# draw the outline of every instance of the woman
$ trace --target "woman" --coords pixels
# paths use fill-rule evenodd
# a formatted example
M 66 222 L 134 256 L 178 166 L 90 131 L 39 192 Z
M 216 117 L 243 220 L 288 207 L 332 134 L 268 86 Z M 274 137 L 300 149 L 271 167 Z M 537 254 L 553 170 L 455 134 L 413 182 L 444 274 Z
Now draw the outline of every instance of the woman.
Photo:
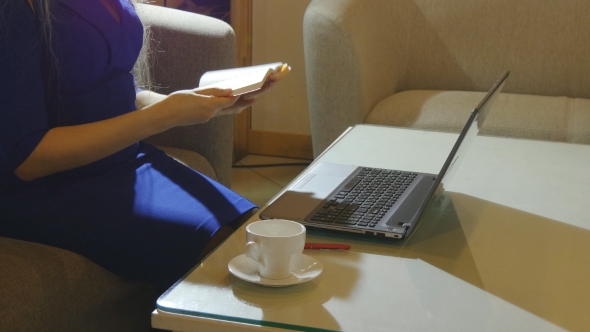
M 167 96 L 136 89 L 131 72 L 142 47 L 143 29 L 132 3 L 127 0 L 6 0 L 0 9 L 0 211 L 5 218 L 0 224 L 0 235 L 55 246 L 79 253 L 119 275 L 168 287 L 179 278 L 243 221 L 256 206 L 214 181 L 178 163 L 154 147 L 140 142 L 145 138 L 173 127 L 206 122 L 216 116 L 234 114 L 253 103 L 256 94 L 234 97 L 230 90 L 202 89 L 178 91 Z

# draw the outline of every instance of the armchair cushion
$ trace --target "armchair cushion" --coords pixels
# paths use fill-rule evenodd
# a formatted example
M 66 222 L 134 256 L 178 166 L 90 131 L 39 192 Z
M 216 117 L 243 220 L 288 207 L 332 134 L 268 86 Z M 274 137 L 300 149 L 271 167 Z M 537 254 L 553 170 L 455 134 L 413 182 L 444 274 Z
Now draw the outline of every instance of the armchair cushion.
M 495 104 L 494 111 L 489 114 L 479 134 L 546 140 L 565 141 L 575 143 L 590 143 L 590 99 L 510 94 L 501 94 Z M 411 90 L 397 93 L 380 101 L 368 115 L 364 121 L 366 123 L 442 131 L 459 132 L 463 127 L 470 113 L 483 97 L 486 92 L 448 91 L 420 90 Z
M 146 284 L 124 280 L 85 258 L 72 252 L 40 244 L 0 237 L 0 278 L 2 285 L 0 300 L 0 331 L 148 331 L 150 326 L 149 314 L 153 309 L 157 294 L 155 287 Z

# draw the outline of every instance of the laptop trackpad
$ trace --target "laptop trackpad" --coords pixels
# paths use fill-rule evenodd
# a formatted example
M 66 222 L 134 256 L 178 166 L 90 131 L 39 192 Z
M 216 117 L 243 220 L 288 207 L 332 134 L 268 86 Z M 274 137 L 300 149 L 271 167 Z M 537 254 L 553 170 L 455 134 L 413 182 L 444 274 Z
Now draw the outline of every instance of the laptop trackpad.
M 303 221 L 306 216 L 324 199 L 335 189 L 339 186 L 346 177 L 321 174 L 308 174 L 290 189 L 283 194 L 268 207 L 259 214 L 263 218 L 275 218 L 299 221 Z
M 320 174 L 309 174 L 296 184 L 291 190 L 301 192 L 306 192 L 310 193 L 314 196 L 324 198 L 334 190 L 337 186 L 341 184 L 345 177 L 339 176 L 328 175 Z

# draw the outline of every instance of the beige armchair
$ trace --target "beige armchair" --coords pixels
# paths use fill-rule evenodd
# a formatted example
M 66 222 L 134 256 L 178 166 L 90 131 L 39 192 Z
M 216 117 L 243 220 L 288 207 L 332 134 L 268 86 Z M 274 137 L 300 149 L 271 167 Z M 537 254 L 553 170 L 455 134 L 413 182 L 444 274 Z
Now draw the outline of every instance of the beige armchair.
M 307 9 L 303 22 L 305 59 L 314 154 L 318 155 L 349 126 L 359 123 L 377 124 L 457 132 L 461 129 L 470 112 L 504 70 L 510 70 L 511 74 L 500 97 L 482 129 L 481 134 L 584 143 L 590 143 L 590 25 L 585 13 L 590 12 L 590 2 L 578 1 L 527 0 L 521 1 L 489 0 L 447 0 L 439 1 L 417 0 L 313 0 Z

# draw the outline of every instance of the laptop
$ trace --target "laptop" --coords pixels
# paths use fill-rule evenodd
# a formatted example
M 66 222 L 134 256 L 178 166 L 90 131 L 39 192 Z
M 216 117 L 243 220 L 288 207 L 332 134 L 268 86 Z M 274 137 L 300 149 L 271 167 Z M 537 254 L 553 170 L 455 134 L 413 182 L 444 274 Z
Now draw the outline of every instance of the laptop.
M 438 175 L 404 170 L 379 169 L 352 165 L 325 163 L 315 163 L 306 176 L 289 186 L 285 192 L 260 213 L 261 219 L 285 219 L 300 222 L 307 227 L 331 230 L 397 239 L 405 238 L 410 235 L 428 208 L 444 190 L 444 184 L 449 182 L 476 136 L 509 74 L 509 71 L 503 73 L 482 100 L 472 112 Z

